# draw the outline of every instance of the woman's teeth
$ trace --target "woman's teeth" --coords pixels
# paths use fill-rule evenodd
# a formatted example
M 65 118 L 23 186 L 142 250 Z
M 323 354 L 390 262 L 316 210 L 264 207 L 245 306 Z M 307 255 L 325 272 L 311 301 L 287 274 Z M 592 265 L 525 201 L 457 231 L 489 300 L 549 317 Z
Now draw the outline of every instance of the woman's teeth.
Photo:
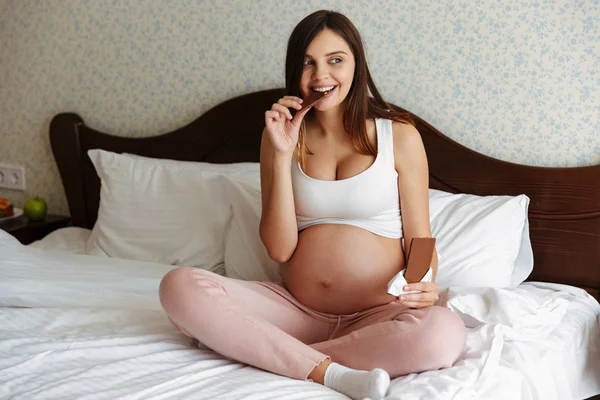
M 334 89 L 336 87 L 334 86 L 328 86 L 330 87 L 313 88 L 313 91 L 326 93 Z

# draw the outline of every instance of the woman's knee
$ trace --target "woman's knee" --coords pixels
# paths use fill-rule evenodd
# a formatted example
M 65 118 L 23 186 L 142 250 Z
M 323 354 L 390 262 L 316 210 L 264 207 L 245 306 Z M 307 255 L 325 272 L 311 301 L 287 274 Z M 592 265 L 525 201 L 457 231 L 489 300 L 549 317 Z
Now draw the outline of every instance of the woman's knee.
M 464 324 L 460 318 L 453 312 L 449 309 L 444 307 L 433 306 L 429 311 L 427 332 L 423 338 L 427 343 L 426 347 L 431 357 L 439 362 L 439 368 L 447 368 L 452 366 L 460 356 L 464 348 L 466 340 L 466 329 Z
M 212 274 L 190 267 L 179 267 L 170 271 L 162 278 L 159 288 L 159 297 L 162 306 L 169 316 L 173 316 L 186 309 L 189 309 L 192 302 L 196 307 L 201 306 L 203 295 L 203 287 L 211 287 L 220 286 L 219 282 L 210 275 Z
M 392 347 L 389 351 L 388 359 L 391 363 L 387 369 L 390 376 L 395 377 L 405 375 L 409 373 L 417 373 L 451 367 L 462 353 L 466 338 L 466 330 L 463 323 L 457 315 L 447 308 L 433 306 L 426 310 L 420 309 L 408 314 L 419 315 L 418 319 L 424 318 L 416 324 L 416 328 L 406 330 L 399 320 L 397 325 L 398 333 L 394 339 L 398 344 L 389 343 Z M 399 352 L 392 350 L 395 346 Z M 421 317 L 422 311 L 426 314 Z
M 161 280 L 159 287 L 159 297 L 162 306 L 168 314 L 179 304 L 182 297 L 184 297 L 184 292 L 188 286 L 186 282 L 191 279 L 191 272 L 189 267 L 179 267 L 181 268 L 176 268 L 168 272 Z

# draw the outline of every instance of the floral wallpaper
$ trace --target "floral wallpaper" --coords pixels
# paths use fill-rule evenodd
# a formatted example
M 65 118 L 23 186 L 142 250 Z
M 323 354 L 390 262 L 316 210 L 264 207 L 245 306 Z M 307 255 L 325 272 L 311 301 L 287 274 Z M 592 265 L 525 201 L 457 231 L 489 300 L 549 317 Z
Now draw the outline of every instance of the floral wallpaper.
M 492 157 L 523 164 L 546 166 L 580 166 L 600 163 L 600 0 L 451 0 L 306 1 L 282 0 L 137 0 L 113 2 L 85 0 L 0 0 L 0 162 L 26 167 L 27 191 L 0 190 L 0 196 L 8 197 L 20 206 L 26 198 L 39 194 L 48 200 L 51 212 L 68 213 L 66 201 L 48 142 L 48 123 L 54 114 L 65 111 L 78 112 L 92 128 L 130 137 L 159 134 L 180 127 L 223 100 L 250 91 L 283 86 L 286 41 L 296 23 L 313 11 L 324 8 L 342 11 L 355 23 L 364 38 L 370 67 L 380 90 L 388 100 L 411 110 L 460 143 Z

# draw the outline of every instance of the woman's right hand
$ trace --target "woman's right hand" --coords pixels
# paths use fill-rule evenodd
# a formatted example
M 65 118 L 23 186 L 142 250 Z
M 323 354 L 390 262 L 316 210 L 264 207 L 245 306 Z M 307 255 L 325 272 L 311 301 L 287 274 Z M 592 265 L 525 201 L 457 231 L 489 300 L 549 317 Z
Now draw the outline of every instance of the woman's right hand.
M 302 99 L 295 96 L 285 96 L 272 105 L 271 109 L 265 112 L 265 120 L 267 132 L 272 145 L 275 151 L 284 154 L 291 154 L 297 145 L 299 138 L 299 131 L 301 124 L 303 118 L 311 107 L 308 107 L 304 110 L 296 112 L 296 114 L 293 118 L 289 108 L 293 108 L 297 110 L 301 110 Z

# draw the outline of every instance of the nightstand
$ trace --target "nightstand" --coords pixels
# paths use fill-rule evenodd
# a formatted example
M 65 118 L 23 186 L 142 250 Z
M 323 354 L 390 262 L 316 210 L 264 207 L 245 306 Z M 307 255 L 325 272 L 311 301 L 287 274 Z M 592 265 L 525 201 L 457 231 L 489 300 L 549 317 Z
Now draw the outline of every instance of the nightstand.
M 9 233 L 15 237 L 23 244 L 29 244 L 37 240 L 41 239 L 48 234 L 58 229 L 72 225 L 70 217 L 50 214 L 43 220 L 41 221 L 30 221 L 27 217 L 23 216 L 5 221 L 0 221 L 0 229 L 7 231 Z

